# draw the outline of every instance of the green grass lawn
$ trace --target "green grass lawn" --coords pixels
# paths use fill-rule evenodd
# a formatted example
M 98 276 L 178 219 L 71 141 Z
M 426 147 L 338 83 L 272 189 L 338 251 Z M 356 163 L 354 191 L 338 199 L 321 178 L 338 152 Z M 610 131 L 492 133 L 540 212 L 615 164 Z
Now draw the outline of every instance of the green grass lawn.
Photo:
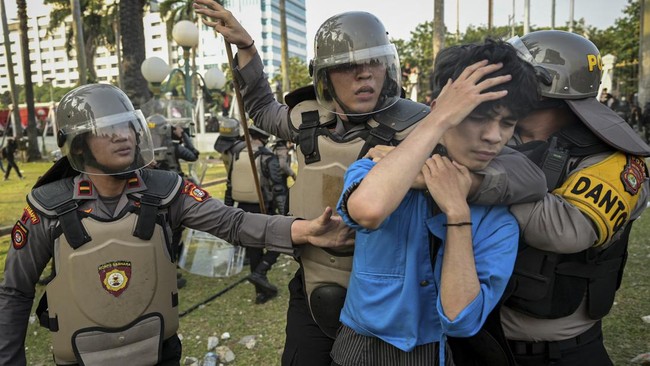
M 184 356 L 201 358 L 206 351 L 208 337 L 226 332 L 231 334 L 230 340 L 219 342 L 230 347 L 236 355 L 235 365 L 249 366 L 254 365 L 279 365 L 284 338 L 285 314 L 288 301 L 287 285 L 297 267 L 296 261 L 283 255 L 269 273 L 270 280 L 280 289 L 279 297 L 263 305 L 254 305 L 254 287 L 244 281 L 223 295 L 181 318 L 179 333 L 183 338 Z M 642 323 L 641 316 L 650 315 L 650 276 L 646 273 L 650 259 L 650 210 L 635 225 L 631 237 L 629 258 L 622 287 L 618 292 L 616 302 L 610 314 L 604 321 L 605 343 L 616 365 L 628 365 L 630 359 L 641 353 L 650 352 L 650 324 Z M 19 218 L 25 205 L 25 196 L 37 178 L 49 167 L 51 163 L 27 163 L 19 164 L 25 175 L 26 180 L 19 180 L 14 176 L 8 181 L 0 183 L 3 192 L 0 202 L 0 227 L 11 225 Z M 247 267 L 237 276 L 222 279 L 201 277 L 184 272 L 184 277 L 188 279 L 188 285 L 180 290 L 180 313 L 205 300 L 243 277 L 249 272 Z M 29 326 L 26 343 L 27 360 L 30 365 L 53 365 L 49 349 L 49 333 L 35 322 Z M 4 263 L 9 245 L 10 236 L 2 236 L 0 240 L 0 279 L 3 279 Z M 224 176 L 222 164 L 213 164 L 207 171 L 204 181 L 210 181 Z M 251 350 L 237 343 L 241 338 L 249 335 L 257 336 L 257 345 Z M 208 191 L 215 197 L 223 197 L 224 184 L 209 187 Z M 43 289 L 40 285 L 37 289 L 39 297 Z

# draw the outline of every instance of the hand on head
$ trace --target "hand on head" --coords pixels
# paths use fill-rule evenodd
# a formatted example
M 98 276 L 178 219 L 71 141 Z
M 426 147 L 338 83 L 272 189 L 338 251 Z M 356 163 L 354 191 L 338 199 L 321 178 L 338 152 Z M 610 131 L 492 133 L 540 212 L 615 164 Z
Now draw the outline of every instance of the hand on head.
M 488 60 L 483 60 L 466 67 L 456 80 L 449 80 L 437 98 L 431 112 L 442 118 L 452 127 L 460 123 L 479 105 L 484 102 L 500 99 L 506 95 L 508 91 L 483 92 L 486 90 L 497 85 L 510 81 L 512 77 L 510 75 L 506 75 L 488 78 L 482 81 L 481 79 L 502 67 L 502 63 L 488 64 Z

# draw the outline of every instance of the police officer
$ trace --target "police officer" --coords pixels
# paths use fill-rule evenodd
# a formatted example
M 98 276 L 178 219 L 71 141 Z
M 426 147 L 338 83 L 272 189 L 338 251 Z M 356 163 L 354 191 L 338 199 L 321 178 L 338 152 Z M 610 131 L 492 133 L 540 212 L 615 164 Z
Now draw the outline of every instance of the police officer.
M 282 182 L 285 190 L 287 193 L 289 189 L 288 184 L 288 178 L 290 177 L 295 183 L 297 176 L 291 165 L 292 163 L 292 159 L 290 151 L 294 150 L 293 149 L 293 144 L 285 140 L 278 139 L 273 146 L 273 150 L 274 154 L 278 157 L 279 162 L 282 173 Z M 281 212 L 279 207 L 277 213 L 285 215 L 289 213 L 289 201 L 288 196 L 284 207 Z
M 180 160 L 191 162 L 197 161 L 200 153 L 193 145 L 191 139 L 186 131 L 180 126 L 175 126 L 169 123 L 165 117 L 159 114 L 155 114 L 147 117 L 147 123 L 151 131 L 155 154 L 155 162 L 152 164 L 154 168 L 171 171 L 179 174 L 182 178 L 190 180 L 193 184 L 199 184 L 191 177 L 186 175 L 182 170 Z M 176 256 L 175 260 L 178 261 L 183 249 L 182 236 L 184 229 L 182 227 L 173 231 L 172 238 L 172 242 L 176 249 Z M 184 287 L 187 281 L 179 271 L 177 274 L 177 284 L 178 288 Z
M 2 152 L 4 157 L 7 161 L 7 167 L 5 171 L 4 179 L 6 182 L 9 178 L 10 173 L 12 169 L 16 171 L 16 173 L 20 179 L 24 179 L 17 164 L 15 160 L 15 153 L 18 148 L 18 144 L 15 139 L 11 137 L 7 139 L 6 146 L 2 148 Z
M 197 161 L 200 153 L 194 146 L 189 135 L 182 126 L 169 124 L 165 117 L 159 114 L 155 114 L 147 117 L 148 124 L 152 132 L 152 138 L 156 152 L 156 167 L 160 169 L 168 170 L 176 172 L 182 177 L 186 179 L 191 179 L 193 183 L 198 184 L 191 178 L 187 176 L 182 170 L 180 160 L 191 162 Z
M 205 24 L 214 28 L 239 49 L 234 74 L 241 86 L 246 109 L 257 126 L 280 138 L 297 143 L 298 169 L 300 176 L 290 190 L 290 214 L 311 218 L 323 207 L 336 204 L 341 194 L 345 170 L 352 162 L 365 155 L 376 145 L 397 145 L 430 110 L 427 106 L 401 98 L 400 66 L 395 47 L 390 42 L 383 24 L 374 15 L 364 12 L 347 12 L 332 17 L 322 24 L 315 37 L 315 59 L 309 64 L 314 85 L 299 89 L 286 96 L 287 106 L 276 102 L 263 70 L 263 65 L 250 35 L 225 8 L 211 0 L 195 0 L 194 10 L 206 17 Z M 282 365 L 331 365 L 330 353 L 339 323 L 340 310 L 344 302 L 352 261 L 352 250 L 326 251 L 307 245 L 299 254 L 300 268 L 289 284 L 290 300 L 287 315 L 286 339 Z M 494 160 L 488 169 L 475 176 L 473 201 L 487 204 L 512 202 L 533 198 L 539 190 L 536 181 L 541 173 L 521 155 L 508 150 Z M 518 167 L 505 175 L 505 166 Z
M 602 69 L 599 50 L 592 42 L 576 34 L 560 31 L 536 31 L 510 41 L 538 71 L 542 97 L 535 110 L 518 123 L 514 142 L 543 168 L 547 178 L 548 194 L 539 202 L 511 206 L 511 211 L 518 219 L 523 235 L 511 284 L 511 294 L 501 312 L 503 328 L 519 365 L 612 365 L 603 343 L 601 320 L 610 310 L 622 277 L 631 226 L 645 208 L 648 195 L 648 172 L 644 157 L 650 156 L 650 147 L 644 143 L 623 119 L 596 99 Z
M 227 180 L 224 201 L 227 205 L 235 206 L 247 212 L 261 213 L 256 187 L 254 183 L 250 161 L 245 141 L 240 136 L 239 123 L 233 119 L 227 119 L 222 124 L 222 129 L 215 145 L 217 149 L 221 154 L 227 171 Z M 270 134 L 252 125 L 249 129 L 250 137 L 265 208 L 267 214 L 284 214 L 277 211 L 277 207 L 284 208 L 287 196 L 287 192 L 282 184 L 282 175 L 277 157 L 266 146 Z M 251 272 L 248 279 L 255 287 L 256 291 L 255 304 L 262 304 L 277 296 L 278 292 L 277 287 L 270 283 L 266 274 L 277 260 L 279 253 L 256 248 L 252 248 L 247 251 Z
M 181 345 L 176 333 L 178 326 L 178 294 L 173 249 L 168 240 L 173 229 L 184 226 L 210 233 L 236 245 L 264 247 L 293 254 L 293 244 L 339 245 L 349 243 L 349 233 L 339 220 L 330 220 L 331 210 L 327 210 L 319 220 L 295 221 L 289 217 L 251 214 L 226 206 L 195 185 L 168 171 L 144 169 L 154 158 L 151 137 L 142 113 L 134 108 L 125 94 L 112 85 L 90 84 L 72 90 L 62 98 L 57 111 L 57 142 L 64 155 L 37 183 L 28 196 L 28 205 L 12 230 L 12 239 L 0 288 L 0 365 L 26 365 L 24 341 L 38 277 L 52 256 L 56 257 L 56 277 L 47 285 L 46 293 L 37 310 L 41 324 L 52 330 L 52 350 L 56 364 L 130 365 L 135 364 L 180 364 Z

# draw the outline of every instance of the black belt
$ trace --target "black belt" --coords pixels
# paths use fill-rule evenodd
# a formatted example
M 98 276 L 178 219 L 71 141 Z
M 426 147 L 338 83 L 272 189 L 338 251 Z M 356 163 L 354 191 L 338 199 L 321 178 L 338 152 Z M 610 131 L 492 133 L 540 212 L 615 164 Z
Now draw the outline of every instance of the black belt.
M 537 355 L 547 353 L 555 356 L 559 352 L 571 349 L 590 342 L 602 336 L 601 321 L 597 321 L 591 328 L 579 335 L 568 339 L 557 341 L 550 341 L 532 342 L 524 341 L 508 340 L 509 345 L 513 354 L 516 355 Z

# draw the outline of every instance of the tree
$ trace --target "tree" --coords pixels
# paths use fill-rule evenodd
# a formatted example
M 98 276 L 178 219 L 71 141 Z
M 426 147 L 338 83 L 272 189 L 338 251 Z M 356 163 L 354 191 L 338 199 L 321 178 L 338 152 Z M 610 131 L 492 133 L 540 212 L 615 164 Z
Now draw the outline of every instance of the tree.
M 308 67 L 302 59 L 298 57 L 289 57 L 289 78 L 292 83 L 292 88 L 295 89 L 308 85 L 312 83 L 312 79 L 308 71 Z M 282 82 L 282 74 L 276 74 L 272 80 L 273 83 Z
M 112 25 L 116 15 L 115 6 L 111 5 L 106 5 L 103 0 L 79 0 L 82 18 L 83 28 L 84 46 L 87 66 L 88 83 L 93 83 L 97 81 L 94 59 L 98 47 L 103 46 L 110 50 L 114 50 L 116 42 L 115 35 Z M 44 0 L 44 3 L 51 5 L 53 10 L 50 14 L 50 22 L 48 26 L 48 32 L 52 33 L 65 24 L 65 20 L 72 14 L 70 0 Z M 74 43 L 74 33 L 73 24 L 66 25 L 67 55 L 70 57 Z
M 281 63 L 282 85 L 282 91 L 287 92 L 291 89 L 288 64 L 289 60 L 288 43 L 287 29 L 286 14 L 286 0 L 279 0 L 280 16 L 281 20 L 280 24 L 281 26 Z
M 41 156 L 38 146 L 38 132 L 36 124 L 33 89 L 33 84 L 31 78 L 31 62 L 29 52 L 28 27 L 27 24 L 27 6 L 25 0 L 17 0 L 17 13 L 19 21 L 20 39 L 24 78 L 28 119 L 27 133 L 29 142 L 28 149 L 28 161 L 40 160 Z M 19 134 L 21 132 L 15 131 Z
M 121 40 L 123 54 L 122 61 L 123 87 L 126 94 L 137 107 L 144 104 L 152 95 L 147 86 L 147 82 L 142 75 L 140 68 L 142 63 L 145 59 L 145 47 L 143 17 L 144 15 L 144 9 L 147 4 L 147 0 L 120 0 L 119 7 L 119 12 Z
M 161 18 L 166 22 L 166 27 L 168 40 L 171 40 L 173 27 L 179 20 L 188 20 L 197 23 L 198 18 L 192 7 L 193 0 L 163 0 L 159 5 L 159 10 Z
M 433 52 L 432 55 L 432 62 L 435 63 L 435 59 L 439 51 L 445 47 L 445 41 L 446 27 L 444 21 L 444 0 L 434 0 L 434 21 L 432 45 Z

